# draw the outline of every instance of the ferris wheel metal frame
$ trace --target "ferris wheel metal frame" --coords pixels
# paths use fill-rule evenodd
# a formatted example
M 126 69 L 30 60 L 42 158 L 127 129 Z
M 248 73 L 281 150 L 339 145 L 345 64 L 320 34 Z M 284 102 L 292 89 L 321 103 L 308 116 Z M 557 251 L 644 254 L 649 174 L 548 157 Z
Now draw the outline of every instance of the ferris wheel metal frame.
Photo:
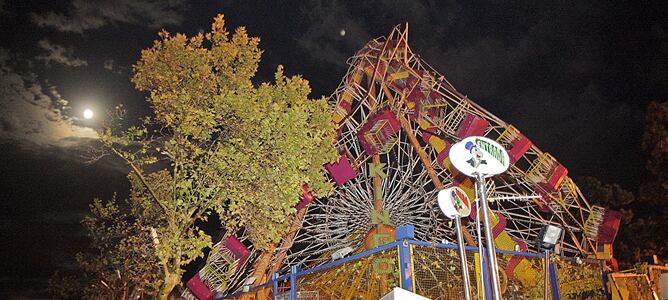
M 335 252 L 347 247 L 356 252 L 390 241 L 393 227 L 409 224 L 415 226 L 415 239 L 434 243 L 441 242 L 456 243 L 454 225 L 442 216 L 435 203 L 438 190 L 448 186 L 458 186 L 466 191 L 471 199 L 476 199 L 474 181 L 454 169 L 447 156 L 449 146 L 468 136 L 479 135 L 495 140 L 509 151 L 512 164 L 506 173 L 486 180 L 487 198 L 495 200 L 490 211 L 496 247 L 503 250 L 516 250 L 535 252 L 533 242 L 542 225 L 551 224 L 563 227 L 562 254 L 569 256 L 586 256 L 596 252 L 597 240 L 587 233 L 589 215 L 597 209 L 587 201 L 561 164 L 550 154 L 542 151 L 516 128 L 495 116 L 456 90 L 450 82 L 411 50 L 408 44 L 408 27 L 395 27 L 388 36 L 372 40 L 348 60 L 349 69 L 329 101 L 333 109 L 333 122 L 337 125 L 338 139 L 335 145 L 340 154 L 340 160 L 325 167 L 326 173 L 336 184 L 333 194 L 327 198 L 313 199 L 306 194 L 296 205 L 297 210 L 290 230 L 274 250 L 257 253 L 240 232 L 238 241 L 250 252 L 240 265 L 238 254 L 212 255 L 198 279 L 223 293 L 239 291 L 249 278 L 259 284 L 273 272 L 286 272 L 291 265 L 304 269 L 332 261 Z M 473 222 L 464 222 L 466 242 L 472 245 L 477 237 Z M 233 275 L 223 285 L 221 273 Z

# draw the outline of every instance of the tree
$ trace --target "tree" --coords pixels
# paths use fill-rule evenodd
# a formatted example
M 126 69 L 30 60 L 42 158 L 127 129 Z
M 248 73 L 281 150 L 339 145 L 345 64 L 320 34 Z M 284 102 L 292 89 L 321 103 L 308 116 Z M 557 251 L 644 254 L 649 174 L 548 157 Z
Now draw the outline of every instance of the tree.
M 142 124 L 123 131 L 108 127 L 101 134 L 101 140 L 108 151 L 122 158 L 132 170 L 130 177 L 133 215 L 141 223 L 152 228 L 155 236 L 155 254 L 161 268 L 160 298 L 165 300 L 180 282 L 183 267 L 202 255 L 205 248 L 211 246 L 211 238 L 196 226 L 196 221 L 206 221 L 211 213 L 218 213 L 228 234 L 233 234 L 244 227 L 256 248 L 265 249 L 280 239 L 287 228 L 304 183 L 315 196 L 325 196 L 333 190 L 322 170 L 322 165 L 338 158 L 333 146 L 335 134 L 326 99 L 309 99 L 310 88 L 307 81 L 298 76 L 286 77 L 279 65 L 273 84 L 264 83 L 256 87 L 251 80 L 256 73 L 260 59 L 259 38 L 249 36 L 242 26 L 231 35 L 226 31 L 223 15 L 214 18 L 211 32 L 188 37 L 182 34 L 171 35 L 163 30 L 151 48 L 142 50 L 141 57 L 134 67 L 133 83 L 141 91 L 149 92 L 148 100 L 154 114 L 143 119 Z
M 633 222 L 633 230 L 645 237 L 640 245 L 644 248 L 637 249 L 636 256 L 657 254 L 664 259 L 668 259 L 668 236 L 663 228 L 668 222 L 668 102 L 659 102 L 653 101 L 648 105 L 645 120 L 645 128 L 642 140 L 642 147 L 649 156 L 646 167 L 653 176 L 640 187 L 639 193 L 639 205 L 635 209 L 638 216 L 637 222 Z
M 634 217 L 634 207 L 637 201 L 634 193 L 625 189 L 617 184 L 604 183 L 593 177 L 582 177 L 577 179 L 577 183 L 583 194 L 595 205 L 618 211 L 622 213 L 622 219 L 619 231 L 613 246 L 614 253 L 614 257 L 618 259 L 622 267 L 628 267 L 632 265 L 634 260 L 633 255 L 636 244 L 630 243 L 631 239 L 635 233 L 630 229 L 633 223 Z
M 94 200 L 90 206 L 91 214 L 83 219 L 82 223 L 91 239 L 90 251 L 78 253 L 76 259 L 81 269 L 82 273 L 77 276 L 64 276 L 57 273 L 50 281 L 50 288 L 52 293 L 60 298 L 107 299 L 137 299 L 138 296 L 155 294 L 161 280 L 150 231 L 132 216 L 131 212 L 120 208 L 115 198 L 105 203 L 98 199 Z
M 648 170 L 660 180 L 664 184 L 668 183 L 668 102 L 659 102 L 653 101 L 647 106 L 645 130 L 642 139 L 642 147 L 650 156 L 647 165 Z
M 623 212 L 623 221 L 613 249 L 616 257 L 620 259 L 620 265 L 627 268 L 638 262 L 641 256 L 657 255 L 665 259 L 668 258 L 668 239 L 663 228 L 668 221 L 668 102 L 651 102 L 646 109 L 645 128 L 642 138 L 642 147 L 648 155 L 646 181 L 634 192 L 628 191 L 616 184 L 605 184 L 594 178 L 581 178 L 578 182 L 584 194 L 598 205 Z

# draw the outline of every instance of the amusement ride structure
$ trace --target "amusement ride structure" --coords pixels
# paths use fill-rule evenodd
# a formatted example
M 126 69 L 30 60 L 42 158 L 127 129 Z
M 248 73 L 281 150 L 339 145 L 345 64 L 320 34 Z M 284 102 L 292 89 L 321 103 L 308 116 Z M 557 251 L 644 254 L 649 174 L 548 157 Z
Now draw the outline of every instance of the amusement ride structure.
M 548 153 L 543 152 L 515 127 L 501 120 L 460 93 L 442 76 L 409 48 L 407 28 L 395 27 L 389 35 L 372 40 L 348 60 L 349 70 L 330 99 L 337 136 L 336 148 L 340 155 L 338 161 L 324 166 L 324 170 L 335 184 L 335 190 L 329 198 L 314 199 L 304 185 L 304 196 L 296 201 L 296 211 L 290 231 L 272 251 L 263 252 L 255 251 L 242 233 L 224 237 L 210 254 L 206 264 L 187 284 L 186 298 L 208 293 L 230 294 L 241 291 L 244 285 L 256 285 L 271 279 L 271 273 L 288 274 L 291 268 L 308 269 L 395 241 L 396 228 L 405 225 L 413 225 L 415 240 L 431 243 L 456 244 L 455 224 L 440 213 L 436 200 L 438 191 L 454 185 L 462 189 L 470 199 L 476 199 L 475 180 L 462 174 L 453 167 L 448 155 L 451 145 L 469 136 L 481 136 L 494 140 L 504 147 L 508 154 L 510 167 L 506 173 L 485 179 L 493 241 L 498 250 L 540 252 L 533 246 L 541 227 L 549 223 L 563 228 L 561 256 L 612 259 L 610 247 L 619 223 L 619 216 L 589 203 L 569 176 L 567 169 Z M 541 275 L 534 262 L 519 255 L 499 263 L 502 280 L 523 283 Z M 323 293 L 335 293 L 342 290 L 364 290 L 354 285 L 369 285 L 367 281 L 350 279 L 338 274 L 325 279 L 327 283 Z M 462 230 L 466 244 L 476 246 L 478 237 L 475 222 L 480 213 L 474 206 L 469 217 L 462 218 Z M 381 274 L 392 265 L 368 260 L 376 272 Z M 380 285 L 393 283 L 381 280 Z M 346 298 L 340 295 L 332 298 Z

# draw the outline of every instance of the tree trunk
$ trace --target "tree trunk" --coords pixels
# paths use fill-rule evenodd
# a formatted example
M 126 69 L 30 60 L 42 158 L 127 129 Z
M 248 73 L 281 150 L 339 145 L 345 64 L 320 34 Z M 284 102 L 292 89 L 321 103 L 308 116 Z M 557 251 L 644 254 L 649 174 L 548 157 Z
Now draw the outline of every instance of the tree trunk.
M 161 300 L 168 300 L 171 293 L 175 287 L 179 284 L 180 280 L 181 279 L 179 275 L 175 273 L 171 273 L 166 275 L 165 281 L 160 291 L 159 298 Z
M 254 272 L 252 276 L 256 277 L 255 285 L 264 283 L 269 280 L 270 274 L 279 270 L 282 265 L 288 250 L 292 245 L 296 237 L 296 233 L 301 228 L 308 206 L 307 205 L 296 212 L 293 218 L 290 230 L 283 236 L 279 251 L 275 255 L 276 258 L 273 266 L 269 266 L 274 255 L 275 251 L 266 251 L 262 253 L 255 266 Z M 256 291 L 256 299 L 266 299 L 269 295 L 270 288 L 263 288 Z M 251 295 L 245 295 L 240 299 L 245 300 L 250 299 Z M 275 244 L 269 249 L 275 249 L 279 244 Z
M 127 285 L 128 284 L 125 284 L 123 290 L 121 298 L 121 300 L 128 300 L 129 294 L 129 289 Z

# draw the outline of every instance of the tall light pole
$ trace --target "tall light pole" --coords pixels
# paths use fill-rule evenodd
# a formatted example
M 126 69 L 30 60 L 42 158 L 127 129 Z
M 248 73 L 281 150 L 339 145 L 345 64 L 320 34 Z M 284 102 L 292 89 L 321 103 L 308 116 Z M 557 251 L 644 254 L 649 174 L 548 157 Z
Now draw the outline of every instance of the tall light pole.
M 479 198 L 479 202 L 481 206 L 481 211 L 485 232 L 486 250 L 488 259 L 487 262 L 488 262 L 492 280 L 492 284 L 494 299 L 497 300 L 501 299 L 500 281 L 497 262 L 496 253 L 488 212 L 489 212 L 486 194 L 486 181 L 482 175 L 478 173 L 476 177 L 476 184 L 478 184 Z
M 466 138 L 450 147 L 449 156 L 451 161 L 455 167 L 462 173 L 468 176 L 476 179 L 477 190 L 483 222 L 485 234 L 487 258 L 485 259 L 488 263 L 491 276 L 493 295 L 495 300 L 501 300 L 501 294 L 496 253 L 496 249 L 492 235 L 492 231 L 489 219 L 489 211 L 486 194 L 486 178 L 505 172 L 509 166 L 509 157 L 505 149 L 495 141 L 484 137 L 474 136 Z

